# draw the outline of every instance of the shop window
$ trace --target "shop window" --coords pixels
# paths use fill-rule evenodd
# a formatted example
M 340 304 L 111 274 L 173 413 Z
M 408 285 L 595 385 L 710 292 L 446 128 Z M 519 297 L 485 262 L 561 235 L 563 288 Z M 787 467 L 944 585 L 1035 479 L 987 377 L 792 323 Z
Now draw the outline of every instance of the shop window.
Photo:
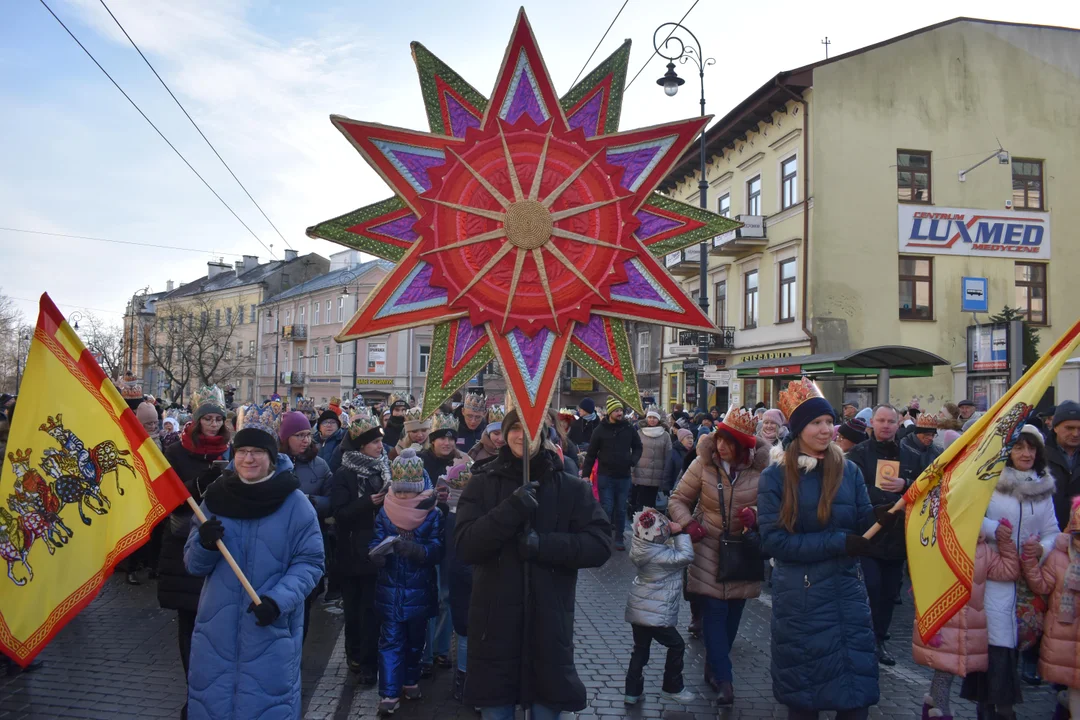
M 781 176 L 782 180 L 781 189 L 781 209 L 786 209 L 791 207 L 797 203 L 797 158 L 793 156 L 781 162 Z
M 758 319 L 758 270 L 753 270 L 744 274 L 744 308 L 743 329 L 752 329 L 757 327 Z
M 1036 210 L 1043 210 L 1043 162 L 1039 160 L 1012 158 L 1012 165 L 1013 209 Z
M 747 201 L 746 206 L 746 214 L 754 216 L 761 215 L 761 178 L 760 175 L 749 180 L 746 184 Z
M 923 203 L 929 204 L 931 200 L 931 153 L 927 151 L 897 150 L 897 170 L 898 200 L 902 202 Z
M 779 266 L 779 293 L 778 302 L 779 312 L 778 323 L 793 322 L 795 318 L 796 292 L 797 287 L 796 278 L 796 260 L 792 258 L 781 262 Z
M 931 258 L 900 256 L 899 261 L 899 319 L 904 320 L 933 320 L 933 262 Z
M 1039 263 L 1026 263 L 1016 262 L 1015 267 L 1015 280 L 1016 304 L 1020 311 L 1024 320 L 1032 324 L 1043 325 L 1047 324 L 1047 286 L 1046 265 Z

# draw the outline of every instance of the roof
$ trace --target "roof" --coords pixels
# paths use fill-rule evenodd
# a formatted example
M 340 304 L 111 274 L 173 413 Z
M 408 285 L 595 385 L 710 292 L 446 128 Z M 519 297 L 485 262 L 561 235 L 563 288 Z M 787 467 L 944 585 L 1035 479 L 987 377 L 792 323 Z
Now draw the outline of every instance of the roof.
M 357 264 L 321 275 L 304 283 L 292 287 L 264 301 L 262 305 L 274 304 L 295 297 L 304 295 L 335 286 L 342 286 L 376 269 L 383 269 L 388 272 L 396 266 L 392 263 L 384 260 L 374 260 Z
M 750 361 L 731 366 L 728 370 L 746 370 L 777 367 L 799 366 L 803 367 L 828 364 L 841 368 L 874 370 L 885 369 L 889 370 L 941 365 L 949 365 L 948 361 L 935 354 L 914 347 L 889 345 L 864 349 L 833 353 L 825 353 Z
M 802 101 L 802 93 L 813 84 L 813 72 L 816 68 L 837 62 L 947 26 L 962 22 L 1079 32 L 1076 28 L 1007 22 L 965 17 L 958 17 L 931 25 L 861 48 L 791 70 L 780 72 L 747 97 L 726 115 L 718 120 L 706 132 L 706 145 L 707 157 L 711 158 L 762 122 L 770 123 L 774 112 L 786 112 L 786 103 L 790 100 Z M 696 143 L 685 151 L 679 162 L 663 180 L 658 189 L 668 192 L 682 181 L 697 174 L 700 168 L 700 146 Z
M 265 281 L 278 271 L 293 263 L 303 263 L 308 261 L 312 255 L 303 255 L 290 260 L 276 260 L 261 264 L 237 276 L 234 267 L 230 266 L 224 269 L 212 278 L 205 276 L 180 286 L 171 292 L 164 294 L 163 298 L 168 300 L 257 284 Z

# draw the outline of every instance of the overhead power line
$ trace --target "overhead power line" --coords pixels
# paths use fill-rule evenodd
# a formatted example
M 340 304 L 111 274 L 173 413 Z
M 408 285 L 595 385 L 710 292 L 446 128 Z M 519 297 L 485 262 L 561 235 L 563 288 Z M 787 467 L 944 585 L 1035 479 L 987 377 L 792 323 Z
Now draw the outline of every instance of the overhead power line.
M 218 256 L 225 255 L 243 257 L 243 254 L 236 253 L 207 250 L 132 241 L 127 241 L 67 234 L 0 226 L 0 231 L 6 231 L 58 237 L 137 246 L 180 251 L 193 252 Z
M 627 90 L 643 71 L 655 56 L 657 54 L 657 50 L 654 46 L 654 51 L 626 86 Z M 681 24 L 696 6 L 700 0 L 694 0 L 694 2 L 678 22 Z M 673 29 L 665 39 L 665 42 L 672 37 L 676 29 Z
M 127 100 L 184 163 L 231 214 L 259 243 L 270 254 L 271 258 L 276 260 L 274 253 L 210 185 L 173 144 L 123 89 L 94 56 L 48 5 L 44 0 L 39 0 L 52 16 L 121 93 Z
M 628 0 L 624 0 L 622 5 L 594 48 L 585 62 L 571 85 L 571 87 L 575 86 L 584 71 L 615 23 L 628 2 Z
M 266 220 L 279 236 L 288 248 L 292 249 L 292 246 L 258 203 L 219 153 L 156 70 L 105 2 L 105 0 L 98 0 L 143 60 L 183 113 L 225 168 Z

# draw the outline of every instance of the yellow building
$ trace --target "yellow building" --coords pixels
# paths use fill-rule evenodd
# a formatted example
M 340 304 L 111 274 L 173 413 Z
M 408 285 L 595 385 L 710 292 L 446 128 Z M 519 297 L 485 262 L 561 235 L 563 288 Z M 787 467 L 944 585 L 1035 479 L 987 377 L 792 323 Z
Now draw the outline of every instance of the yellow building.
M 1080 257 L 1080 206 L 1068 196 L 1080 183 L 1080 31 L 960 18 L 775 76 L 712 126 L 707 133 L 709 208 L 744 220 L 744 229 L 713 240 L 709 260 L 709 309 L 717 325 L 730 328 L 728 345 L 712 355 L 714 390 L 709 403 L 774 404 L 781 386 L 801 372 L 820 372 L 829 399 L 857 399 L 860 405 L 883 401 L 872 369 L 852 376 L 837 358 L 880 346 L 905 346 L 930 353 L 912 360 L 913 368 L 893 369 L 887 400 L 900 405 L 918 399 L 924 409 L 970 395 L 991 403 L 1004 388 L 1002 377 L 967 375 L 967 329 L 974 315 L 961 309 L 963 278 L 985 279 L 990 314 L 1016 306 L 1040 329 L 1043 350 L 1077 319 L 1080 285 L 1072 276 Z M 663 404 L 682 401 L 685 384 L 677 332 L 665 336 Z M 695 147 L 668 177 L 665 189 L 676 198 L 696 204 L 699 156 Z M 666 265 L 697 296 L 697 248 L 667 257 Z M 981 284 L 973 281 L 968 288 L 974 297 Z M 988 314 L 974 316 L 985 325 Z

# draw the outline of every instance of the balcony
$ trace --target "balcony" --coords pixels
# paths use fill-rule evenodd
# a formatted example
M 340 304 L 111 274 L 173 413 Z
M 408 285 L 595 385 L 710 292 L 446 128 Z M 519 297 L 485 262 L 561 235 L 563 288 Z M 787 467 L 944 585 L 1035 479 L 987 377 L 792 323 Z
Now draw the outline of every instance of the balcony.
M 285 371 L 280 373 L 279 379 L 282 384 L 292 386 L 303 386 L 306 381 L 306 374 L 302 372 Z
M 700 245 L 697 244 L 683 250 L 665 254 L 664 262 L 666 269 L 673 275 L 683 277 L 690 277 L 698 274 L 700 270 Z
M 735 327 L 729 326 L 720 326 L 718 334 L 708 333 L 702 333 L 700 337 L 708 343 L 707 347 L 710 352 L 735 349 Z M 699 335 L 696 331 L 679 330 L 679 341 L 675 355 L 694 355 L 699 351 Z
M 281 339 L 285 340 L 300 341 L 306 341 L 308 336 L 307 331 L 307 326 L 305 325 L 294 324 L 294 325 L 281 326 Z
M 744 226 L 718 236 L 713 239 L 709 255 L 718 256 L 739 256 L 758 251 L 768 245 L 765 229 L 764 217 L 757 215 L 740 215 L 735 218 Z
M 563 393 L 590 393 L 596 391 L 596 382 L 590 377 L 560 377 L 560 391 Z

